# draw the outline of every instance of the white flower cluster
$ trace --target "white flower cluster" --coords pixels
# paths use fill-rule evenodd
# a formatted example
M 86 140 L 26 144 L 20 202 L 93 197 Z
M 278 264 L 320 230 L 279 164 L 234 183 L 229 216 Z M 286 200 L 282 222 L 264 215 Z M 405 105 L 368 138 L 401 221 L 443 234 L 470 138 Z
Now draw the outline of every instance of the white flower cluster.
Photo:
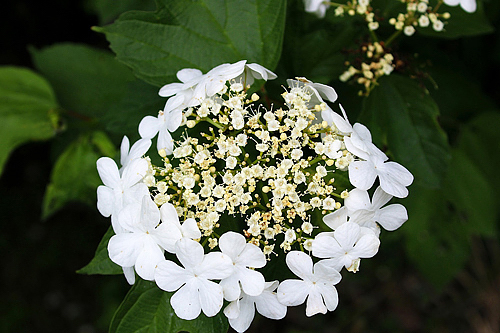
M 446 20 L 450 18 L 450 14 L 448 12 L 442 13 L 437 13 L 438 6 L 433 8 L 429 6 L 429 0 L 402 0 L 400 1 L 406 4 L 406 12 L 398 14 L 397 18 L 390 18 L 389 23 L 394 26 L 396 30 L 403 31 L 405 35 L 412 36 L 418 27 L 426 28 L 432 24 L 432 29 L 438 32 L 443 31 L 445 24 L 446 23 L 440 19 Z
M 363 61 L 358 64 L 347 63 L 349 66 L 347 70 L 338 77 L 343 83 L 354 78 L 357 83 L 364 86 L 364 90 L 359 90 L 358 95 L 368 95 L 374 87 L 378 84 L 377 82 L 379 78 L 385 75 L 389 75 L 393 72 L 395 64 L 393 64 L 394 56 L 389 52 L 378 42 L 368 43 L 362 46 L 360 51 L 363 58 Z
M 276 75 L 259 65 L 241 61 L 234 64 L 223 64 L 204 74 L 194 69 L 183 69 L 176 74 L 182 83 L 172 83 L 161 88 L 160 95 L 170 97 L 158 117 L 147 116 L 139 124 L 139 134 L 143 137 L 130 148 L 128 138 L 124 138 L 121 149 L 121 169 L 109 157 L 98 159 L 97 167 L 103 183 L 97 190 L 99 212 L 110 217 L 115 235 L 109 240 L 108 251 L 111 260 L 121 266 L 129 283 L 134 284 L 136 272 L 141 279 L 153 281 L 163 290 L 174 293 L 170 303 L 178 317 L 188 320 L 196 319 L 201 313 L 214 317 L 226 305 L 223 311 L 232 327 L 239 332 L 247 331 L 257 311 L 268 318 L 281 319 L 286 315 L 287 307 L 306 303 L 307 316 L 334 310 L 339 302 L 335 286 L 341 279 L 341 270 L 358 272 L 361 258 L 370 258 L 378 252 L 380 228 L 396 230 L 408 219 L 406 209 L 400 204 L 385 205 L 394 197 L 405 198 L 413 178 L 409 171 L 397 163 L 389 161 L 387 155 L 373 144 L 369 130 L 362 124 L 351 125 L 342 107 L 342 116 L 333 111 L 325 101 L 335 102 L 338 96 L 333 88 L 301 78 L 288 81 L 289 88 L 283 95 L 285 103 L 282 107 L 264 106 L 257 94 L 246 96 L 254 79 L 274 79 Z M 267 268 L 282 259 L 298 279 L 266 282 Z M 145 156 L 157 134 L 157 151 L 164 162 L 159 166 L 153 165 L 149 157 Z M 174 141 L 171 133 L 180 128 L 184 130 L 182 138 Z M 378 185 L 371 199 L 369 191 L 378 179 Z

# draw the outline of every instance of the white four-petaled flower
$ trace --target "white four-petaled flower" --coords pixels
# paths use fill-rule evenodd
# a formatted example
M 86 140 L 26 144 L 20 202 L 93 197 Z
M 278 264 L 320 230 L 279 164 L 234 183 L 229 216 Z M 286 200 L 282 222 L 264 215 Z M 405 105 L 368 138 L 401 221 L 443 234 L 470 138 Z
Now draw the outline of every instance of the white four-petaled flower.
M 107 217 L 111 215 L 111 220 L 114 231 L 117 234 L 123 232 L 123 229 L 117 221 L 117 216 L 121 209 L 127 205 L 133 203 L 139 203 L 142 199 L 144 195 L 149 195 L 149 191 L 146 185 L 141 182 L 143 178 L 146 174 L 148 169 L 148 164 L 146 160 L 142 159 L 135 159 L 122 168 L 121 173 L 113 160 L 107 157 L 102 157 L 97 162 L 97 170 L 104 185 L 99 186 L 97 190 L 97 207 L 99 211 L 103 216 Z
M 265 281 L 263 275 L 259 272 L 248 268 L 260 268 L 265 266 L 266 262 L 266 258 L 261 249 L 253 244 L 247 243 L 243 235 L 233 232 L 226 232 L 219 238 L 219 247 L 223 253 L 229 256 L 232 261 L 234 270 L 230 276 L 222 280 L 220 284 L 223 287 L 225 300 L 234 301 L 240 296 L 240 285 L 244 292 L 251 296 L 257 296 L 261 294 L 264 289 Z
M 155 273 L 155 281 L 160 289 L 171 292 L 178 290 L 170 299 L 171 305 L 178 317 L 182 319 L 189 320 L 197 318 L 201 311 L 208 317 L 215 316 L 220 310 L 223 304 L 223 291 L 221 286 L 212 280 L 218 280 L 223 279 L 232 274 L 233 270 L 232 260 L 226 255 L 220 252 L 211 252 L 205 255 L 203 248 L 199 243 L 187 238 L 183 238 L 176 243 L 176 256 L 184 268 L 179 266 L 171 261 L 165 260 L 159 263 Z
M 111 237 L 108 244 L 108 251 L 110 259 L 117 264 L 123 267 L 129 267 L 134 266 L 137 273 L 140 277 L 146 280 L 153 280 L 155 267 L 160 261 L 164 260 L 164 249 L 169 235 L 169 231 L 166 224 L 159 224 L 160 220 L 160 213 L 158 208 L 149 195 L 144 196 L 140 207 L 135 207 L 139 204 L 129 204 L 122 209 L 118 217 L 119 223 L 127 232 L 120 233 Z
M 284 281 L 278 286 L 277 295 L 279 302 L 287 306 L 294 306 L 302 304 L 307 298 L 306 311 L 306 316 L 310 316 L 320 313 L 324 313 L 335 310 L 338 304 L 338 294 L 335 285 L 341 280 L 341 276 L 339 272 L 330 266 L 325 264 L 321 261 L 313 265 L 313 262 L 310 256 L 300 251 L 290 251 L 286 257 L 286 262 L 290 270 L 302 280 L 290 279 Z
M 343 266 L 347 269 L 354 272 L 358 271 L 359 261 L 360 258 L 371 258 L 377 253 L 380 243 L 379 239 L 375 235 L 373 231 L 367 228 L 361 227 L 357 224 L 353 222 L 347 222 L 338 227 L 333 233 L 328 232 L 318 234 L 314 240 L 312 246 L 312 255 L 319 258 L 330 258 L 322 261 L 326 265 L 339 271 Z

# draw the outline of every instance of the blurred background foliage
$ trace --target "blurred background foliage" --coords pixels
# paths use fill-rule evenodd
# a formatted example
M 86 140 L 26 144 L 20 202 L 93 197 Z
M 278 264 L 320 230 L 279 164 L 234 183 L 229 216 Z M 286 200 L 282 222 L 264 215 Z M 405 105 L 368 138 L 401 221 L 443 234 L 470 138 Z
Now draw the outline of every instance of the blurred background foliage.
M 250 330 L 257 332 L 500 332 L 500 245 L 498 237 L 498 206 L 500 195 L 500 178 L 497 173 L 500 162 L 500 3 L 495 0 L 478 1 L 481 9 L 473 16 L 456 7 L 449 10 L 452 14 L 446 35 L 437 35 L 429 31 L 401 39 L 394 50 L 402 64 L 399 73 L 382 79 L 369 97 L 358 97 L 356 86 L 340 82 L 337 78 L 344 70 L 345 55 L 356 42 L 362 25 L 355 21 L 341 22 L 330 13 L 323 21 L 303 12 L 302 1 L 289 1 L 281 59 L 278 45 L 261 51 L 280 78 L 302 76 L 334 86 L 351 120 L 358 119 L 371 129 L 376 143 L 387 148 L 393 158 L 409 168 L 417 176 L 406 203 L 410 219 L 396 233 L 383 232 L 381 249 L 375 258 L 363 261 L 360 273 L 346 275 L 339 286 L 340 304 L 335 312 L 306 319 L 303 307 L 290 308 L 286 318 L 278 322 L 257 317 Z M 145 69 L 144 64 L 127 58 L 122 44 L 111 36 L 130 20 L 148 16 L 141 14 L 127 14 L 111 25 L 121 13 L 134 9 L 151 11 L 156 8 L 154 1 L 126 0 L 36 1 L 22 0 L 4 3 L 1 34 L 0 71 L 0 193 L 0 248 L 4 258 L 1 276 L 2 294 L 0 332 L 105 332 L 129 288 L 122 276 L 82 275 L 74 273 L 89 262 L 110 222 L 97 213 L 95 189 L 100 183 L 94 162 L 101 156 L 115 157 L 123 133 L 133 140 L 138 138 L 137 125 L 144 115 L 153 114 L 164 106 L 164 100 L 157 96 L 157 86 L 171 79 L 181 64 L 175 63 L 170 67 L 159 61 Z M 270 92 L 281 92 L 282 80 L 266 86 Z M 107 35 L 120 63 L 109 49 L 105 34 L 90 30 L 94 25 Z M 222 61 L 215 58 L 205 63 L 205 71 Z M 374 0 L 384 6 L 389 0 Z M 168 66 L 163 73 L 156 66 Z

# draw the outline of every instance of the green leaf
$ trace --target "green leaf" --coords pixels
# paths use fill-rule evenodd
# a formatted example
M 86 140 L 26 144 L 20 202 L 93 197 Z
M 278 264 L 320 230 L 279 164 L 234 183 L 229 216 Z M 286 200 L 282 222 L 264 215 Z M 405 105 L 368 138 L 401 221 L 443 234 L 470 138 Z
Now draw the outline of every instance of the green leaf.
M 439 32 L 432 30 L 432 24 L 426 28 L 417 28 L 418 33 L 427 36 L 452 39 L 462 37 L 473 36 L 490 33 L 494 31 L 494 27 L 489 22 L 484 9 L 482 2 L 477 1 L 477 10 L 473 13 L 466 12 L 459 6 L 455 6 L 453 7 L 442 4 L 439 10 L 439 13 L 449 12 L 451 16 L 448 20 L 443 31 Z
M 487 236 L 492 237 L 496 235 L 496 217 L 497 209 L 494 198 L 494 194 L 491 186 L 475 162 L 474 162 L 462 151 L 457 149 L 453 151 L 453 156 L 443 189 L 446 197 L 452 204 L 460 217 L 466 222 L 466 227 L 471 234 Z
M 0 67 L 0 116 L 2 120 L 0 124 L 0 174 L 2 171 L 5 163 L 9 155 L 17 146 L 30 141 L 49 139 L 55 135 L 59 116 L 56 111 L 57 105 L 53 91 L 48 82 L 43 78 L 29 69 L 12 67 Z
M 396 75 L 392 75 L 381 79 L 377 88 L 373 90 L 368 98 L 364 101 L 361 122 L 366 124 L 371 131 L 378 146 L 382 147 L 386 144 L 396 160 L 409 169 L 415 177 L 415 182 L 430 188 L 439 188 L 449 160 L 449 148 L 445 132 L 441 128 L 438 122 L 439 109 L 429 94 L 414 81 L 408 78 Z
M 155 4 L 153 0 L 123 0 L 119 1 L 111 0 L 87 0 L 87 7 L 93 11 L 97 14 L 99 20 L 99 24 L 106 24 L 111 22 L 115 19 L 121 14 L 127 11 L 133 10 L 137 10 L 150 11 L 156 8 Z
M 284 0 L 251 0 L 247 1 L 231 0 L 223 2 L 215 0 L 187 1 L 183 0 L 169 1 L 157 0 L 157 12 L 126 12 L 112 24 L 95 30 L 105 33 L 118 59 L 133 69 L 136 76 L 154 85 L 160 86 L 175 80 L 175 75 L 178 70 L 188 67 L 207 71 L 221 63 L 234 62 L 245 59 L 251 62 L 256 62 L 272 70 L 276 65 L 280 57 L 283 37 L 286 4 Z
M 123 272 L 121 267 L 110 260 L 107 248 L 109 240 L 114 234 L 112 227 L 109 227 L 106 233 L 103 237 L 99 244 L 94 257 L 86 266 L 77 271 L 77 273 L 91 275 L 96 274 L 107 275 L 122 274 Z
M 174 333 L 182 331 L 197 333 L 195 332 L 212 333 L 227 332 L 228 328 L 228 322 L 221 310 L 215 317 L 206 317 L 203 313 L 197 318 L 193 320 L 183 320 L 178 318 L 175 314 L 170 304 L 170 298 L 173 293 L 164 292 L 157 287 L 155 283 L 139 279 L 131 289 L 116 312 L 110 326 L 109 333 L 149 332 Z
M 35 67 L 51 82 L 61 107 L 72 113 L 76 113 L 89 117 L 98 117 L 105 113 L 127 94 L 128 83 L 136 79 L 128 68 L 116 61 L 112 53 L 78 44 L 64 43 L 45 48 L 41 50 L 30 49 Z
M 438 190 L 432 190 L 417 186 L 413 187 L 407 203 L 409 219 L 401 229 L 406 235 L 406 244 L 409 257 L 416 263 L 419 269 L 437 288 L 441 289 L 456 276 L 466 263 L 470 255 L 470 241 L 473 236 L 496 237 L 496 225 L 498 213 L 491 184 L 479 168 L 480 163 L 476 163 L 462 149 L 453 149 L 452 158 L 442 188 Z
M 59 157 L 51 173 L 51 179 L 46 191 L 43 203 L 42 217 L 46 218 L 54 213 L 65 205 L 68 201 L 79 201 L 91 205 L 95 205 L 96 189 L 101 183 L 96 166 L 97 159 L 104 154 L 110 156 L 115 156 L 116 150 L 113 145 L 105 134 L 101 132 L 96 132 L 89 135 L 85 135 L 72 142 Z
M 458 139 L 458 147 L 465 152 L 470 158 L 471 162 L 478 168 L 492 188 L 496 195 L 496 202 L 500 202 L 500 177 L 498 177 L 498 165 L 500 165 L 500 130 L 500 112 L 486 112 L 477 116 L 464 125 Z
M 406 236 L 405 244 L 408 256 L 416 265 L 420 272 L 439 290 L 445 287 L 463 267 L 469 257 L 469 232 L 464 226 L 464 221 L 459 218 L 450 207 L 441 190 L 433 190 L 414 185 L 411 194 L 404 203 L 408 210 L 409 219 L 400 229 Z

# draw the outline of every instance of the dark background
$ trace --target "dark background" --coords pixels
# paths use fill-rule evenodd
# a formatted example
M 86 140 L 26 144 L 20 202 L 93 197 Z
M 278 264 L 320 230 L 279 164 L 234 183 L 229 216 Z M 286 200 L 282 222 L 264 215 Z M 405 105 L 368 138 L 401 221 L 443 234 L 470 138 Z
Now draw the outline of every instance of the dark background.
M 87 264 L 93 256 L 96 247 L 109 225 L 109 220 L 102 217 L 95 208 L 73 203 L 43 222 L 40 218 L 42 200 L 54 161 L 51 157 L 51 142 L 26 144 L 13 152 L 0 179 L 0 252 L 2 256 L 0 318 L 0 332 L 105 332 L 114 313 L 129 288 L 123 276 L 92 276 L 79 275 L 74 272 Z M 318 315 L 311 319 L 305 317 L 303 307 L 290 308 L 287 317 L 279 322 L 256 317 L 250 331 L 273 332 L 498 332 L 500 328 L 500 248 L 498 240 L 477 238 L 471 241 L 471 258 L 468 264 L 444 290 L 436 290 L 416 269 L 406 256 L 400 238 L 388 236 L 384 239 L 379 253 L 374 259 L 363 261 L 361 273 L 345 275 L 338 287 L 340 299 L 338 310 L 324 316 Z M 0 64 L 33 67 L 26 46 L 44 47 L 59 42 L 79 42 L 107 49 L 105 37 L 90 30 L 91 26 L 100 24 L 86 1 L 22 1 L 4 2 L 0 19 L 1 49 Z M 465 60 L 483 53 L 485 58 L 477 59 L 477 68 L 468 68 L 481 83 L 483 90 L 500 105 L 499 60 L 489 51 L 498 48 L 498 32 L 490 35 L 446 42 L 441 46 L 451 51 L 470 49 L 470 54 L 464 53 Z M 492 15 L 494 26 L 499 27 L 498 16 Z

